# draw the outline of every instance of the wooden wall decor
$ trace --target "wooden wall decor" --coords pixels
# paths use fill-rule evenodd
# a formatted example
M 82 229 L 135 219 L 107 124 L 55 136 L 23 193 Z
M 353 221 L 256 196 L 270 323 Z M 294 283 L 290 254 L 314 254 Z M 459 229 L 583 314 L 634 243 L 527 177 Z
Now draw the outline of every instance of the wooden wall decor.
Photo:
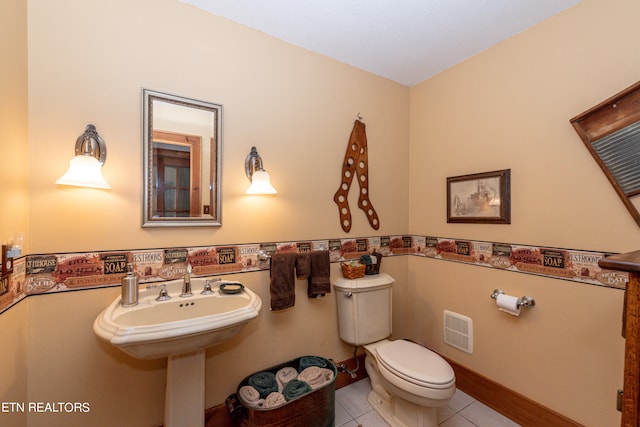
M 640 213 L 636 206 L 640 206 L 640 180 L 640 81 L 570 120 L 574 128 L 597 163 L 603 171 L 635 221 L 640 227 Z M 634 198 L 638 199 L 634 205 Z
M 347 198 L 354 176 L 356 175 L 360 189 L 358 203 L 359 208 L 364 211 L 371 226 L 375 230 L 379 229 L 380 224 L 378 216 L 369 198 L 368 169 L 368 152 L 365 125 L 361 120 L 357 119 L 354 123 L 342 167 L 341 184 L 334 196 L 334 200 L 338 207 L 341 227 L 346 232 L 350 231 L 352 223 L 352 219 L 350 209 Z

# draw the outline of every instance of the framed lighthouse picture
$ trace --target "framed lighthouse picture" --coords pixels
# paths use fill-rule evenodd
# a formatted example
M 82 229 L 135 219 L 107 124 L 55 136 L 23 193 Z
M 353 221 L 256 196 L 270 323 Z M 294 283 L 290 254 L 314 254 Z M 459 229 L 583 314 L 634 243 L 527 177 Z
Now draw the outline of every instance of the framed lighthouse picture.
M 472 174 L 447 178 L 447 223 L 511 224 L 510 207 L 510 169 L 496 171 Z

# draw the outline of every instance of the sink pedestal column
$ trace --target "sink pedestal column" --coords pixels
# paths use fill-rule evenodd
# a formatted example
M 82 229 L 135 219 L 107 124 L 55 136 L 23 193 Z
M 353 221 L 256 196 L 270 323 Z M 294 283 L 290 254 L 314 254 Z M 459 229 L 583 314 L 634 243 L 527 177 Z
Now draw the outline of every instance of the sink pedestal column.
M 181 427 L 185 426 L 204 427 L 205 405 L 205 350 L 168 357 L 165 404 L 165 412 L 164 423 L 165 427 Z

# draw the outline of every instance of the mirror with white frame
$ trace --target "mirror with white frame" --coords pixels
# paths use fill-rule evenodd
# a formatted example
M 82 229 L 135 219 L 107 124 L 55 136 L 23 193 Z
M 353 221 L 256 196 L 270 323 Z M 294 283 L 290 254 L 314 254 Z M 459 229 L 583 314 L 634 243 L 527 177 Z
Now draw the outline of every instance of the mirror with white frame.
M 221 161 L 222 139 L 222 105 L 149 90 L 143 88 L 143 194 L 142 227 L 209 226 L 221 226 Z

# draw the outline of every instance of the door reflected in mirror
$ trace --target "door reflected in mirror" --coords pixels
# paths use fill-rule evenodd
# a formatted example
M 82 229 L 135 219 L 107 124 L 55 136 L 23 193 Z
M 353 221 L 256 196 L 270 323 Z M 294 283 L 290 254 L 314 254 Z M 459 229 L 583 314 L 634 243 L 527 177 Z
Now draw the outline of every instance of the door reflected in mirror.
M 220 183 L 222 105 L 143 89 L 143 163 L 144 179 L 143 210 L 142 227 L 201 226 L 221 226 L 221 204 Z

